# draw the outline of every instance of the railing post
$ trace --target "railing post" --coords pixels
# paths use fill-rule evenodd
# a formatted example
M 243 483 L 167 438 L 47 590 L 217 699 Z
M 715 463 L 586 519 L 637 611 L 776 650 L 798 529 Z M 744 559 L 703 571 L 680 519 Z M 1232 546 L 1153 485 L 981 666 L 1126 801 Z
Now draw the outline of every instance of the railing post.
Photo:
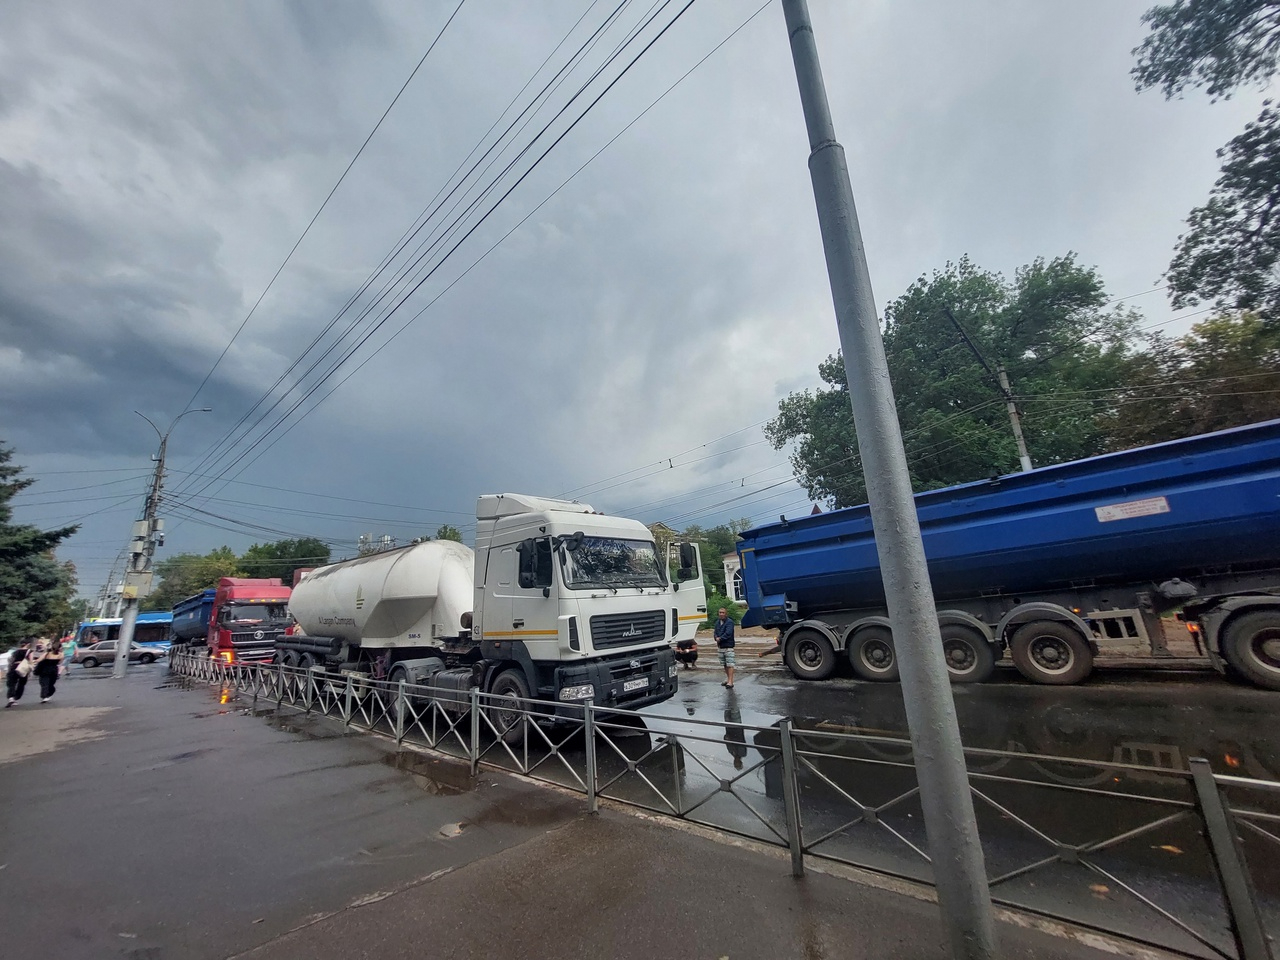
M 277 671 L 277 695 L 276 710 L 279 715 L 284 699 L 284 685 L 285 677 L 284 673 L 285 667 L 283 663 L 275 664 Z
M 669 746 L 672 756 L 675 805 L 677 817 L 683 817 L 683 797 L 681 779 L 682 746 L 680 746 L 678 734 L 672 734 L 669 739 Z
M 405 682 L 402 678 L 397 685 L 395 731 L 395 737 L 398 745 L 402 743 L 405 735 L 405 725 L 406 703 Z
M 1202 758 L 1193 758 L 1189 761 L 1199 809 L 1205 825 L 1212 856 L 1223 891 L 1240 960 L 1273 960 L 1273 955 L 1257 903 L 1239 839 L 1208 761 Z
M 315 683 L 316 673 L 312 667 L 307 667 L 304 674 L 305 679 L 304 696 L 305 713 L 309 716 L 313 708 L 314 704 Z
M 598 813 L 596 743 L 595 710 L 594 703 L 584 703 L 584 726 L 587 796 L 589 813 Z
M 793 877 L 804 877 L 803 846 L 797 772 L 792 735 L 791 720 L 787 718 L 780 721 L 779 727 L 783 770 L 783 791 L 789 850 L 791 855 Z
M 343 717 L 344 728 L 349 728 L 353 714 L 353 678 L 352 674 L 347 674 L 345 682 Z
M 470 692 L 470 756 L 471 774 L 474 778 L 478 771 L 480 730 L 479 687 L 471 687 Z

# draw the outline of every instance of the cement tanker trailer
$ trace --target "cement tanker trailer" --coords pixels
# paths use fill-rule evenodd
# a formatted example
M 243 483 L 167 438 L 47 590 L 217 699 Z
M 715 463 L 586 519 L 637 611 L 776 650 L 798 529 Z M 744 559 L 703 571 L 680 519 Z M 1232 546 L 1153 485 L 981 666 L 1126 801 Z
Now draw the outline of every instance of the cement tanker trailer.
M 1120 646 L 1144 645 L 1154 656 L 1168 656 L 1161 617 L 1176 611 L 1214 667 L 1268 689 L 1280 689 L 1280 424 L 1277 420 L 919 494 L 916 501 L 950 676 L 957 682 L 984 681 L 1007 653 L 1022 675 L 1047 684 L 1074 684 L 1090 674 L 1095 656 Z M 898 668 L 868 508 L 860 506 L 747 530 L 738 544 L 748 608 L 742 624 L 777 627 L 785 663 L 798 678 L 818 680 L 831 676 L 842 657 L 863 680 L 897 680 Z
M 429 685 L 460 693 L 473 688 L 517 701 L 532 697 L 567 704 L 638 707 L 668 699 L 677 691 L 676 665 L 670 646 L 685 623 L 704 618 L 706 602 L 696 547 L 679 544 L 677 574 L 672 578 L 649 530 L 638 521 L 601 515 L 585 504 L 510 494 L 482 496 L 477 505 L 476 550 L 451 541 L 429 541 L 314 569 L 294 588 L 289 609 L 305 634 L 283 638 L 276 643 L 278 660 L 287 664 L 358 672 L 379 679 Z

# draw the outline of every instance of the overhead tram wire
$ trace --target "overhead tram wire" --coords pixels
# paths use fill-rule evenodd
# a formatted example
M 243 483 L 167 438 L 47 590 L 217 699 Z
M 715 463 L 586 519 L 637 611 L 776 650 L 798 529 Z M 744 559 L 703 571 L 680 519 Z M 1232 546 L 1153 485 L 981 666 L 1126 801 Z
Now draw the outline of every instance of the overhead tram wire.
M 234 434 L 292 373 L 388 268 L 475 170 L 506 137 L 524 115 L 538 104 L 542 96 L 566 69 L 570 69 L 578 62 L 578 58 L 616 18 L 632 0 L 623 0 L 570 59 L 512 122 L 449 192 L 441 199 L 457 175 L 474 155 L 543 69 L 595 5 L 594 1 L 538 68 L 490 127 L 445 181 L 393 248 L 348 300 L 277 379 L 223 436 L 207 449 L 195 467 L 196 471 L 213 459 Z M 406 274 L 406 268 L 401 267 L 382 289 L 371 305 L 367 306 L 354 322 L 362 320 Z M 299 377 L 298 384 L 313 369 L 318 361 L 313 361 L 312 366 Z M 353 323 L 339 338 L 339 342 L 347 336 L 353 328 Z M 415 257 L 422 249 L 421 243 L 414 253 Z M 278 399 L 271 409 L 280 404 Z
M 560 143 L 636 64 L 675 24 L 693 4 L 696 0 L 688 0 L 676 15 L 664 25 L 661 29 L 619 73 L 608 84 L 572 122 L 538 157 L 502 195 L 494 202 L 480 219 L 466 231 L 464 235 L 452 245 L 432 270 L 408 291 L 399 300 L 375 326 L 363 336 L 359 342 L 352 346 L 336 364 L 316 383 L 311 386 L 307 391 L 281 418 L 229 464 L 222 473 L 223 476 L 254 449 L 266 440 L 311 396 L 318 390 L 320 386 L 358 350 L 393 315 L 401 308 L 404 304 L 448 259 L 488 218 L 498 207 L 532 172 L 553 149 Z M 475 266 L 474 262 L 465 272 L 453 281 L 415 315 L 377 350 L 380 350 L 405 328 L 428 307 L 470 271 Z M 314 406 L 303 414 L 289 429 L 308 415 L 315 408 Z M 337 385 L 345 382 L 355 371 L 353 371 Z M 208 485 L 195 492 L 198 497 Z M 502 237 L 506 239 L 515 228 Z M 361 366 L 371 358 L 371 356 L 362 361 Z M 496 243 L 484 256 L 494 248 Z M 521 222 L 528 219 L 527 215 Z M 332 394 L 332 390 L 325 397 Z
M 331 189 L 250 310 L 186 404 L 189 409 L 197 398 L 284 269 L 363 152 L 389 113 L 428 58 L 466 1 L 460 1 L 394 97 Z
M 580 122 L 619 79 L 629 71 L 636 61 L 634 59 L 595 100 L 573 122 L 561 135 L 521 176 L 512 186 L 449 251 L 445 253 L 431 270 L 408 290 L 395 305 L 385 311 L 380 319 L 335 363 L 314 383 L 310 387 L 307 392 L 285 412 L 280 419 L 250 446 L 250 450 L 268 436 L 276 429 L 357 350 L 363 345 L 374 332 L 402 306 L 404 302 L 444 264 L 452 253 L 490 216 L 497 207 L 532 171 L 559 142 Z M 631 39 L 635 37 L 654 21 L 655 15 L 630 31 L 628 38 L 603 65 L 595 70 L 591 77 L 557 113 L 507 166 L 496 180 L 492 181 L 479 198 L 473 201 L 463 213 L 454 219 L 453 223 L 445 230 L 445 236 L 454 231 L 464 222 L 465 217 L 469 215 L 481 198 L 489 193 L 494 187 L 514 166 L 568 109 L 572 104 L 603 71 L 611 63 L 617 58 L 620 52 Z M 297 380 L 294 387 L 300 387 L 303 379 L 310 373 L 341 343 L 360 320 L 367 316 L 382 298 L 382 295 L 372 304 L 368 305 L 357 319 L 320 357 L 316 358 Z M 436 247 L 433 243 L 432 248 L 405 267 L 400 268 L 399 276 L 383 289 L 384 294 L 395 287 L 404 278 L 419 270 L 421 265 Z M 270 409 L 258 418 L 246 431 L 242 439 L 247 438 L 248 434 L 264 421 L 268 415 L 280 405 L 288 395 L 287 391 L 273 403 Z M 636 59 L 643 55 L 674 23 L 694 1 L 690 0 L 685 8 L 662 29 L 654 40 L 650 42 Z M 598 37 L 599 31 L 588 42 L 593 44 Z M 671 0 L 665 0 L 661 8 L 665 8 Z M 336 324 L 337 317 L 329 326 Z M 576 62 L 577 53 L 572 61 Z M 247 449 L 237 460 L 242 458 Z M 552 82 L 557 82 L 554 76 Z
M 453 280 L 344 377 L 310 409 L 313 410 L 331 396 L 366 364 L 376 356 L 410 325 L 455 285 L 463 279 L 504 241 L 537 212 L 614 142 L 722 46 L 767 7 L 766 2 L 679 79 L 674 83 L 567 178 L 562 183 L 492 245 L 457 277 Z M 237 472 L 237 477 L 265 453 L 265 449 Z M 301 420 L 293 423 L 278 437 L 267 448 L 288 434 Z

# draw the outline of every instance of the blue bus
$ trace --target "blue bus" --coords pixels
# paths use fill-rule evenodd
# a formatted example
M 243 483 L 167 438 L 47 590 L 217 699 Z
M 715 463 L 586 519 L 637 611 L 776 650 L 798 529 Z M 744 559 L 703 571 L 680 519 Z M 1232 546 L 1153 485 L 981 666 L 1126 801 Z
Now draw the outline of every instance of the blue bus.
M 169 647 L 172 611 L 158 611 L 138 614 L 134 635 L 134 641 L 141 644 Z M 93 619 L 82 622 L 78 627 L 75 638 L 78 645 L 82 647 L 104 640 L 117 641 L 122 620 L 116 619 Z

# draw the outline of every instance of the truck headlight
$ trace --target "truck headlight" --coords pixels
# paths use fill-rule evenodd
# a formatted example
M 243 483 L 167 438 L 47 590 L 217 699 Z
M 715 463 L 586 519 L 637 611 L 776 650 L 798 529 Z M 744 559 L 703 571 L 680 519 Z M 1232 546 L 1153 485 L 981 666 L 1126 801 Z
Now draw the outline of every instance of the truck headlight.
M 676 664 L 669 665 L 669 673 L 668 671 L 669 678 L 673 678 L 677 677 L 678 670 Z
M 583 684 L 581 685 L 569 686 L 561 689 L 557 698 L 561 701 L 595 700 L 595 693 L 593 684 Z

